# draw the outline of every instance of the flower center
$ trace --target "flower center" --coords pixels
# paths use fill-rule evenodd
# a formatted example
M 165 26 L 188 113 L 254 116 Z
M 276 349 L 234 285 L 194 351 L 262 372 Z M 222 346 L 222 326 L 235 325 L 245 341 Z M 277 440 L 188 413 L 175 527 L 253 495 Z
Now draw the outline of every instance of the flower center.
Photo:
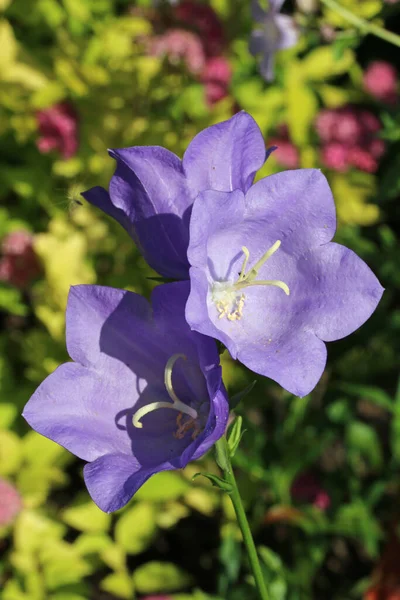
M 245 294 L 241 292 L 242 289 L 252 286 L 276 286 L 283 290 L 286 295 L 290 295 L 290 290 L 286 283 L 280 280 L 256 280 L 259 271 L 265 263 L 279 248 L 281 244 L 280 239 L 274 243 L 246 274 L 246 270 L 250 257 L 250 253 L 247 247 L 243 246 L 242 249 L 244 256 L 242 267 L 236 282 L 224 281 L 214 282 L 212 289 L 212 299 L 216 307 L 219 314 L 219 319 L 225 317 L 230 321 L 236 321 L 241 319 L 245 303 Z
M 144 428 L 141 420 L 144 416 L 152 412 L 161 408 L 173 409 L 179 412 L 177 420 L 178 431 L 175 436 L 179 439 L 181 439 L 182 427 L 180 420 L 184 414 L 190 415 L 190 420 L 194 423 L 198 416 L 197 410 L 187 405 L 178 398 L 173 388 L 172 381 L 172 370 L 174 365 L 179 358 L 186 360 L 187 357 L 183 354 L 174 354 L 167 362 L 164 372 L 164 384 L 169 395 L 173 402 L 157 401 L 149 404 L 139 409 L 133 416 L 132 421 L 135 428 Z M 187 428 L 183 431 L 183 436 L 188 429 L 187 426 L 189 422 L 188 422 L 183 426 Z

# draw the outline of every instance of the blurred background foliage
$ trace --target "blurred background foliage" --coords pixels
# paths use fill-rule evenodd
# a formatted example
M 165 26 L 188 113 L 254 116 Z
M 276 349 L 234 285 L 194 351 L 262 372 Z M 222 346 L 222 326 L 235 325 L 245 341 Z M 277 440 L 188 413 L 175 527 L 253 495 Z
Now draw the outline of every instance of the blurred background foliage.
M 362 255 L 387 289 L 378 310 L 364 327 L 348 339 L 330 344 L 327 370 L 317 389 L 308 398 L 296 399 L 261 377 L 238 411 L 243 416 L 245 433 L 235 459 L 238 476 L 273 600 L 395 600 L 400 598 L 400 485 L 400 388 L 398 384 L 400 348 L 400 116 L 395 47 L 370 36 L 364 38 L 332 10 L 325 9 L 317 0 L 286 0 L 283 11 L 293 16 L 300 34 L 297 45 L 276 55 L 275 82 L 265 83 L 247 46 L 253 26 L 248 0 L 153 2 L 149 0 L 0 0 L 0 595 L 3 600 L 102 600 L 143 598 L 209 600 L 256 598 L 230 502 L 203 479 L 190 480 L 201 467 L 217 472 L 211 456 L 181 472 L 164 472 L 152 478 L 123 511 L 106 516 L 91 501 L 82 482 L 82 463 L 60 447 L 29 430 L 20 415 L 23 406 L 41 380 L 65 359 L 64 314 L 69 286 L 81 283 L 96 283 L 130 289 L 148 296 L 155 283 L 147 278 L 153 275 L 122 228 L 86 204 L 79 193 L 93 185 L 107 185 L 114 166 L 106 148 L 151 144 L 164 146 L 181 155 L 196 132 L 245 108 L 258 121 L 267 146 L 278 146 L 262 170 L 261 177 L 286 168 L 315 167 L 324 169 L 334 191 L 339 222 L 336 239 Z M 340 0 L 353 13 L 394 30 L 399 27 L 400 4 L 392 0 Z M 223 354 L 225 382 L 232 395 L 247 386 L 255 376 Z

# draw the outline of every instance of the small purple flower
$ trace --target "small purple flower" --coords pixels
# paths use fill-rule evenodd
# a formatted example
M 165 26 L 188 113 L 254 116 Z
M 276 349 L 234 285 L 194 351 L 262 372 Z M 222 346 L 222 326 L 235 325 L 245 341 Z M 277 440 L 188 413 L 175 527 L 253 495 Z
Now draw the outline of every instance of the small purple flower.
M 110 155 L 116 160 L 117 166 L 109 187 L 109 192 L 100 187 L 95 187 L 82 194 L 88 201 L 101 209 L 122 224 L 134 240 L 148 263 L 163 276 L 178 279 L 188 279 L 189 264 L 187 260 L 187 250 L 189 239 L 189 221 L 193 202 L 199 192 L 210 189 L 228 192 L 237 189 L 246 192 L 252 184 L 255 172 L 262 166 L 266 159 L 266 152 L 263 137 L 256 123 L 251 116 L 244 112 L 240 112 L 227 121 L 212 126 L 199 133 L 189 145 L 182 160 L 166 149 L 156 146 L 134 147 L 110 151 Z
M 218 351 L 213 340 L 190 331 L 183 314 L 189 286 L 188 281 L 157 286 L 152 295 L 152 306 L 142 297 L 134 293 L 107 287 L 82 285 L 71 288 L 67 310 L 67 349 L 74 362 L 64 363 L 42 383 L 26 405 L 23 416 L 36 431 L 60 444 L 88 463 L 84 469 L 85 482 L 92 498 L 103 511 L 112 512 L 124 506 L 149 477 L 159 471 L 183 468 L 190 461 L 201 457 L 224 433 L 229 411 L 226 393 L 222 382 Z
M 191 289 L 186 309 L 186 318 L 192 329 L 219 340 L 227 347 L 232 356 L 254 371 L 273 379 L 293 394 L 304 396 L 314 388 L 322 374 L 326 363 L 326 347 L 324 341 L 333 341 L 349 335 L 366 321 L 375 309 L 384 290 L 369 267 L 352 251 L 332 241 L 336 226 L 335 206 L 328 182 L 318 169 L 302 169 L 279 173 L 258 181 L 246 194 L 239 190 L 229 193 L 205 191 L 195 201 L 191 218 L 188 257 L 192 267 L 190 271 Z
M 298 34 L 293 19 L 287 15 L 278 14 L 285 0 L 269 0 L 269 6 L 268 10 L 263 10 L 259 4 L 258 0 L 252 0 L 251 6 L 253 19 L 262 26 L 254 30 L 251 35 L 249 46 L 251 54 L 262 56 L 260 67 L 260 71 L 263 77 L 268 81 L 272 81 L 274 77 L 274 56 L 277 51 L 289 48 L 296 44 L 298 38 Z

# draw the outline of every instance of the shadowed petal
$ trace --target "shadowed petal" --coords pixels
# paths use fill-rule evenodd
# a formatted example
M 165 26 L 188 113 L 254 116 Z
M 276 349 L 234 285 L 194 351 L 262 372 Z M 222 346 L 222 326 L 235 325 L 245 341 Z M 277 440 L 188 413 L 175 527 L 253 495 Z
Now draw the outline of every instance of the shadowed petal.
M 376 308 L 384 291 L 378 280 L 366 263 L 348 248 L 335 243 L 330 243 L 315 250 L 300 260 L 298 266 L 300 272 L 304 271 L 306 279 L 314 282 L 313 288 L 310 294 L 311 306 L 309 322 L 311 327 L 318 337 L 325 341 L 333 341 L 344 337 L 355 331 L 369 318 Z
M 243 111 L 238 113 L 228 120 L 210 127 L 199 133 L 193 140 L 185 153 L 183 160 L 183 167 L 194 199 L 200 191 L 211 189 L 228 192 L 237 189 L 246 192 L 252 184 L 256 171 L 261 168 L 265 161 L 266 153 L 263 137 L 257 124 L 250 115 Z
M 259 1 L 260 0 L 252 0 L 251 3 L 251 11 L 252 19 L 256 21 L 257 22 L 262 23 L 264 20 L 266 15 L 266 11 L 260 6 Z
M 36 431 L 61 445 L 82 459 L 91 461 L 106 453 L 120 452 L 130 454 L 130 441 L 128 435 L 117 427 L 116 416 L 121 410 L 133 405 L 137 397 L 134 377 L 126 367 L 123 382 L 115 380 L 111 373 L 102 375 L 74 363 L 66 363 L 57 368 L 39 387 L 25 406 L 23 416 Z

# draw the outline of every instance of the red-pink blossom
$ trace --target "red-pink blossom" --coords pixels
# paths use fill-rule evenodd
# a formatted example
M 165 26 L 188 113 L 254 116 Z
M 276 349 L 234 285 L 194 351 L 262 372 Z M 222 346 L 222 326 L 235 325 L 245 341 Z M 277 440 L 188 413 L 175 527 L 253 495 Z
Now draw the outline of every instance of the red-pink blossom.
M 397 96 L 397 72 L 393 65 L 385 61 L 373 61 L 368 67 L 364 74 L 363 82 L 366 90 L 374 97 L 384 102 L 391 103 L 395 103 Z
M 296 478 L 291 487 L 291 493 L 294 499 L 300 502 L 306 502 L 311 504 L 322 511 L 327 510 L 331 504 L 331 500 L 329 495 L 325 489 L 323 489 L 315 475 L 310 472 L 304 472 Z
M 205 85 L 206 102 L 210 105 L 214 104 L 228 95 L 229 84 L 232 76 L 232 69 L 227 59 L 223 56 L 219 56 L 208 59 L 201 75 L 201 80 Z
M 150 53 L 157 56 L 167 56 L 171 63 L 175 63 L 184 62 L 190 72 L 194 74 L 200 73 L 204 67 L 205 63 L 205 55 L 202 42 L 197 34 L 181 29 L 170 29 L 163 34 L 155 37 L 150 42 Z
M 348 154 L 348 150 L 343 143 L 336 142 L 332 142 L 327 144 L 323 146 L 321 153 L 321 160 L 325 166 L 339 172 L 344 172 L 348 169 L 349 165 Z
M 321 155 L 321 161 L 327 167 L 344 173 L 351 165 L 366 172 L 375 172 L 378 167 L 378 160 L 383 154 L 385 150 L 385 142 L 376 136 L 382 128 L 379 120 L 374 114 L 367 110 L 352 106 L 347 106 L 334 109 L 324 109 L 318 116 L 316 120 L 316 129 L 322 142 Z
M 24 230 L 19 230 L 9 233 L 3 240 L 1 246 L 0 269 L 0 280 L 8 283 L 22 289 L 34 278 L 38 275 L 40 268 L 38 260 L 33 247 L 33 236 L 28 232 Z
M 6 526 L 11 524 L 22 508 L 22 499 L 16 488 L 9 482 L 1 478 L 0 479 L 0 527 Z
M 75 155 L 78 149 L 78 122 L 76 113 L 72 106 L 67 102 L 63 102 L 37 112 L 36 117 L 40 136 L 37 141 L 37 147 L 41 153 L 47 153 L 53 150 L 58 151 L 65 160 Z
M 223 50 L 225 43 L 222 25 L 217 15 L 211 7 L 205 4 L 200 4 L 192 0 L 185 0 L 176 7 L 175 12 L 176 18 L 180 21 L 189 29 L 193 29 L 200 35 L 203 45 L 204 50 L 207 56 L 219 56 Z

